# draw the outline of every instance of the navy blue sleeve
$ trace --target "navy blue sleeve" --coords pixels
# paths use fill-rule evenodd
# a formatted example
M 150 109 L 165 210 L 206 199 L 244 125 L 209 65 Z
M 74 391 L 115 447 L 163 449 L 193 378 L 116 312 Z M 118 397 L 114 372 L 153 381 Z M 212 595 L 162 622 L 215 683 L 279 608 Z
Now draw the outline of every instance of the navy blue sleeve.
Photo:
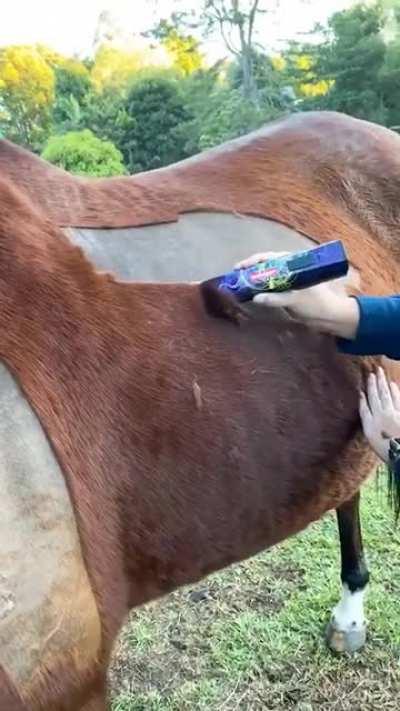
M 360 310 L 360 322 L 355 340 L 337 339 L 339 351 L 356 355 L 384 355 L 392 359 L 400 360 L 400 295 L 384 297 L 356 297 Z

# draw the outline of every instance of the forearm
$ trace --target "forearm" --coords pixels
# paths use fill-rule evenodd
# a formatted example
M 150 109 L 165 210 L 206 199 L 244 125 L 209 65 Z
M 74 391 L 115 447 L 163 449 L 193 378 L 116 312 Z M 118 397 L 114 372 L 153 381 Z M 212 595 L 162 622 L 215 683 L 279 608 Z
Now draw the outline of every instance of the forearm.
M 323 332 L 328 333 L 337 337 L 339 349 L 343 352 L 356 355 L 383 355 L 396 360 L 400 359 L 400 295 L 384 297 L 333 297 L 328 309 L 320 311 L 325 314 L 323 319 L 313 318 L 313 326 Z
M 343 352 L 359 355 L 384 355 L 393 359 L 400 359 L 400 296 L 396 295 L 385 297 L 357 297 L 349 300 L 357 303 L 359 314 L 355 331 L 351 334 L 352 325 L 345 336 L 346 329 L 340 333 L 336 330 L 335 335 L 339 336 L 338 345 Z M 347 323 L 350 324 L 351 318 Z

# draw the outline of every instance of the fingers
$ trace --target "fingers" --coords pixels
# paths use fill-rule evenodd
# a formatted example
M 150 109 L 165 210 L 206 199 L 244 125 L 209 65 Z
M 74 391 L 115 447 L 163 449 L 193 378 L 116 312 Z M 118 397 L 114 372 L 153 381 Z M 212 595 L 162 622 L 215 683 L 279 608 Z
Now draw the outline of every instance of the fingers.
M 386 412 L 395 410 L 400 412 L 400 388 L 395 382 L 388 382 L 386 375 L 383 369 L 379 367 L 377 374 L 371 373 L 368 379 L 367 391 L 369 406 L 372 413 L 376 413 L 386 411 Z
M 291 306 L 293 302 L 294 293 L 290 291 L 282 293 L 268 293 L 258 294 L 254 297 L 253 301 L 258 304 L 260 304 L 269 308 L 287 308 Z
M 235 264 L 235 269 L 244 269 L 266 260 L 270 257 L 270 253 L 266 252 L 267 253 L 257 253 L 243 260 L 242 260 Z
M 368 402 L 367 397 L 363 391 L 360 393 L 359 412 L 365 434 L 368 435 L 371 427 L 372 419 L 372 414 Z
M 387 411 L 389 410 L 393 410 L 393 405 L 391 392 L 384 370 L 379 367 L 376 380 L 377 384 L 377 388 L 382 408 Z
M 393 404 L 396 411 L 400 412 L 400 389 L 397 383 L 392 382 L 390 383 L 390 387 L 392 398 Z
M 261 262 L 266 261 L 270 259 L 274 259 L 290 254 L 287 252 L 274 252 L 270 251 L 270 252 L 257 253 L 237 263 L 234 268 L 237 269 L 245 269 L 254 265 Z
M 377 379 L 375 373 L 371 373 L 368 378 L 367 389 L 367 394 L 369 407 L 371 412 L 373 416 L 378 416 L 382 409 L 379 394 L 377 383 Z

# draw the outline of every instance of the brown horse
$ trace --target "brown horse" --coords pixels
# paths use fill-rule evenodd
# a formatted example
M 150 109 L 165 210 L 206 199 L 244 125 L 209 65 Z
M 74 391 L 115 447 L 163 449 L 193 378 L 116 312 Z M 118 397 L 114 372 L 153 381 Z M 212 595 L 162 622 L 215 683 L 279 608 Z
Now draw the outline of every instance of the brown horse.
M 307 238 L 319 241 L 341 236 L 363 287 L 377 293 L 394 291 L 399 278 L 395 237 L 400 175 L 400 139 L 389 131 L 335 114 L 310 114 L 281 121 L 250 137 L 172 168 L 129 179 L 88 181 L 72 178 L 3 141 L 0 152 L 0 247 L 1 403 L 3 410 L 0 426 L 2 512 L 0 527 L 0 708 L 12 711 L 101 711 L 106 705 L 105 675 L 113 642 L 129 609 L 257 552 L 301 530 L 330 509 L 337 508 L 342 548 L 342 578 L 347 587 L 332 623 L 332 646 L 352 649 L 362 643 L 365 632 L 360 603 L 368 576 L 363 559 L 358 517 L 358 490 L 375 463 L 361 436 L 357 407 L 362 361 L 339 355 L 333 339 L 312 332 L 282 315 L 254 311 L 240 326 L 208 316 L 197 284 L 124 283 L 98 271 L 58 227 L 119 227 L 171 222 L 161 228 L 144 227 L 133 235 L 69 231 L 101 267 L 108 265 L 128 276 L 165 278 L 168 256 L 178 248 L 170 231 L 184 222 L 186 246 L 169 267 L 194 280 L 204 275 L 186 268 L 194 233 L 206 246 L 201 267 L 207 277 L 233 258 L 255 249 L 295 247 Z M 230 229 L 231 248 L 223 247 L 215 232 L 216 221 Z M 140 245 L 144 245 L 139 265 L 134 261 Z M 238 246 L 240 229 L 249 233 Z

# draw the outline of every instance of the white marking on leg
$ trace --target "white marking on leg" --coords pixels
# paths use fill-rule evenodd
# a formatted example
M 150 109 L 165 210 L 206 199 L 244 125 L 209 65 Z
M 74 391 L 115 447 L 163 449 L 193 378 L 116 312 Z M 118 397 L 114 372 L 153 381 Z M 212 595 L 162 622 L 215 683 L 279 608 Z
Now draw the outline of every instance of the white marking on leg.
M 365 589 L 351 592 L 346 583 L 344 583 L 342 591 L 342 596 L 340 601 L 334 609 L 332 618 L 335 629 L 338 631 L 348 632 L 354 630 L 360 630 L 364 628 L 366 624 L 364 612 L 364 601 Z

